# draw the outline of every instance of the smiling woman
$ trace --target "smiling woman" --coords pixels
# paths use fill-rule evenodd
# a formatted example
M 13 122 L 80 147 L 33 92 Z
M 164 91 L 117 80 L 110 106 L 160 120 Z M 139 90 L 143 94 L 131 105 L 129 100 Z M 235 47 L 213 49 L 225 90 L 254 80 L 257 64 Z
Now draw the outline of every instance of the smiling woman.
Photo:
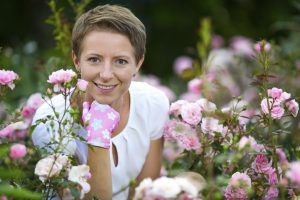
M 163 142 L 162 135 L 164 125 L 168 118 L 169 101 L 167 97 L 159 90 L 145 83 L 132 81 L 144 61 L 146 34 L 145 28 L 141 21 L 128 9 L 117 5 L 106 5 L 97 7 L 82 15 L 75 24 L 72 35 L 72 57 L 76 68 L 82 77 L 88 84 L 84 95 L 78 95 L 75 91 L 70 97 L 70 105 L 82 111 L 82 123 L 77 134 L 87 138 L 87 142 L 76 141 L 76 155 L 81 162 L 89 165 L 92 176 L 90 180 L 91 189 L 86 199 L 98 198 L 120 200 L 131 198 L 134 187 L 129 188 L 130 181 L 135 179 L 137 184 L 145 178 L 156 178 L 160 175 Z M 34 143 L 39 146 L 44 146 L 52 141 L 51 135 L 44 124 L 39 124 L 35 129 L 32 135 Z M 47 104 L 38 109 L 32 124 L 46 116 L 52 111 Z M 52 99 L 56 112 L 63 112 L 61 95 Z M 87 148 L 88 144 L 93 148 Z

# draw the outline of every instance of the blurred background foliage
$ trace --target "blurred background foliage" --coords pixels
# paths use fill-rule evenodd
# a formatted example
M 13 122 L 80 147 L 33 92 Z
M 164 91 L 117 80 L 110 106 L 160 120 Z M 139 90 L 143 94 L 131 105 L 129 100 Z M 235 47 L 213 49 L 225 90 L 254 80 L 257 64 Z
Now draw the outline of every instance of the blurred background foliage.
M 147 50 L 146 59 L 142 69 L 143 74 L 153 74 L 159 77 L 166 83 L 170 82 L 174 77 L 172 66 L 175 58 L 181 55 L 197 56 L 196 44 L 198 39 L 198 30 L 201 20 L 207 17 L 211 20 L 212 32 L 223 37 L 227 45 L 233 36 L 241 35 L 254 39 L 252 40 L 271 39 L 277 43 L 281 43 L 287 57 L 298 56 L 299 52 L 295 51 L 300 44 L 300 0 L 294 0 L 190 0 L 186 1 L 172 0 L 136 0 L 132 1 L 112 0 L 108 1 L 90 0 L 42 0 L 12 0 L 0 2 L 0 22 L 2 27 L 0 31 L 0 45 L 2 49 L 0 55 L 0 67 L 16 71 L 21 77 L 22 84 L 17 85 L 16 90 L 6 98 L 16 100 L 28 96 L 37 91 L 43 91 L 45 86 L 42 81 L 45 81 L 49 73 L 56 68 L 72 66 L 70 50 L 70 30 L 77 16 L 82 12 L 97 5 L 106 3 L 123 5 L 131 9 L 144 23 L 147 29 Z

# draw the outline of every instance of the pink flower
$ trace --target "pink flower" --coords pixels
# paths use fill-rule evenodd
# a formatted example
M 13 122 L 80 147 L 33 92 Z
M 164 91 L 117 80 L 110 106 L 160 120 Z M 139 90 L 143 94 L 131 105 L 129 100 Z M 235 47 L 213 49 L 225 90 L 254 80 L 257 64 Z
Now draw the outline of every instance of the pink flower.
M 182 105 L 181 110 L 181 114 L 183 121 L 184 121 L 191 125 L 196 125 L 201 121 L 202 115 L 200 106 L 196 103 L 189 102 L 189 103 Z
M 203 82 L 200 78 L 196 78 L 191 80 L 188 82 L 188 91 L 192 93 L 199 94 L 201 93 L 201 87 Z
M 224 40 L 222 36 L 218 35 L 213 35 L 211 43 L 211 46 L 213 49 L 220 48 L 223 46 L 224 42 Z
M 261 103 L 261 106 L 262 110 L 265 114 L 269 114 L 268 102 L 269 100 L 269 105 L 271 112 L 271 117 L 275 119 L 279 119 L 283 116 L 284 112 L 284 109 L 281 107 L 280 102 L 279 100 L 275 99 L 268 99 L 264 98 Z
M 299 109 L 299 105 L 295 100 L 294 98 L 293 100 L 287 101 L 285 104 L 286 106 L 293 116 L 294 117 L 296 117 L 298 113 Z
M 250 177 L 247 174 L 243 173 L 237 172 L 233 174 L 226 189 L 225 190 L 224 195 L 227 200 L 237 200 L 235 199 L 243 200 L 247 200 L 248 198 L 248 197 L 247 193 L 250 188 L 251 190 L 251 181 Z
M 27 118 L 28 118 L 32 117 L 35 112 L 35 109 L 31 107 L 28 106 L 24 106 L 21 112 L 22 117 Z
M 247 56 L 252 56 L 254 55 L 253 46 L 253 42 L 249 39 L 245 37 L 241 36 L 237 36 L 232 38 L 231 43 L 230 45 L 233 50 L 238 54 L 244 55 Z
M 264 154 L 261 154 L 257 155 L 253 163 L 252 164 L 252 168 L 258 173 L 269 174 L 271 172 L 272 168 L 272 163 L 270 162 L 268 162 L 268 158 Z
M 271 46 L 270 43 L 269 43 L 265 41 L 259 41 L 261 42 L 257 42 L 254 46 L 254 49 L 258 52 L 269 52 L 271 50 Z
M 52 73 L 49 77 L 47 82 L 53 84 L 54 86 L 54 91 L 57 92 L 61 91 L 62 87 L 62 84 L 66 83 L 71 82 L 71 81 L 75 76 L 76 78 L 76 73 L 72 70 L 68 69 L 68 70 L 61 69 L 61 70 L 56 71 Z
M 269 171 L 268 176 L 268 181 L 269 185 L 273 186 L 277 184 L 278 182 L 278 180 L 276 172 L 274 168 L 273 168 Z
M 31 95 L 28 99 L 26 105 L 36 110 L 40 106 L 45 102 L 40 93 L 35 93 Z
M 1 195 L 3 196 L 0 196 L 0 200 L 7 200 L 7 197 L 5 195 Z
M 268 193 L 263 196 L 263 200 L 272 200 L 277 199 L 279 192 L 279 190 L 275 187 L 270 187 L 267 192 Z
M 251 180 L 249 176 L 245 173 L 235 172 L 232 176 L 230 180 L 229 181 L 229 186 L 233 187 L 237 187 L 247 189 L 251 188 Z
M 187 151 L 194 150 L 198 150 L 201 146 L 200 141 L 199 143 L 199 139 L 196 135 L 196 134 L 191 135 L 183 134 L 182 135 L 181 134 L 179 138 L 178 136 L 179 146 L 182 147 L 184 149 L 189 150 Z
M 219 125 L 219 120 L 211 117 L 206 117 L 202 119 L 201 128 L 201 129 L 203 132 L 204 133 L 209 134 L 213 136 L 214 136 L 214 132 L 217 132 L 222 133 L 223 127 L 220 123 Z
M 275 99 L 279 99 L 283 93 L 283 90 L 275 87 L 271 88 L 273 89 L 268 89 L 267 92 L 269 97 L 271 97 Z
M 27 150 L 25 145 L 21 144 L 15 144 L 11 146 L 10 151 L 10 156 L 13 160 L 17 160 L 22 158 L 27 154 Z
M 88 82 L 82 79 L 78 79 L 77 86 L 79 90 L 84 91 L 85 91 L 88 85 Z
M 11 90 L 13 90 L 15 86 L 14 81 L 18 79 L 19 79 L 19 77 L 15 72 L 7 70 L 0 70 L 0 85 L 8 86 Z
M 286 174 L 286 176 L 290 179 L 292 183 L 296 183 L 298 185 L 295 187 L 300 187 L 300 161 L 297 161 L 290 163 L 289 169 Z
M 14 132 L 14 129 L 10 126 L 6 126 L 5 128 L 0 131 L 0 138 L 10 137 Z
M 184 134 L 188 135 L 192 135 L 196 134 L 195 128 L 194 130 L 189 124 L 176 120 L 169 120 L 171 121 L 167 122 L 164 128 L 164 135 L 165 139 L 170 141 L 174 140 L 178 140 L 179 137 Z
M 181 56 L 177 58 L 176 58 L 174 62 L 173 68 L 175 72 L 177 75 L 181 75 L 182 74 L 184 70 L 188 69 L 192 69 L 193 63 L 193 62 L 192 58 L 191 58 L 187 56 Z
M 189 103 L 188 102 L 184 100 L 178 100 L 178 101 L 171 103 L 169 111 L 169 114 L 176 116 L 176 117 L 180 115 L 181 111 L 181 107 L 185 104 Z
M 204 98 L 202 98 L 196 101 L 196 103 L 200 105 L 202 111 L 207 112 L 215 112 L 216 108 L 217 109 L 215 104 L 214 103 L 210 102 L 206 99 Z
M 288 160 L 287 160 L 285 152 L 280 148 L 276 148 L 276 154 L 278 155 L 279 159 L 280 162 L 285 164 L 288 163 Z

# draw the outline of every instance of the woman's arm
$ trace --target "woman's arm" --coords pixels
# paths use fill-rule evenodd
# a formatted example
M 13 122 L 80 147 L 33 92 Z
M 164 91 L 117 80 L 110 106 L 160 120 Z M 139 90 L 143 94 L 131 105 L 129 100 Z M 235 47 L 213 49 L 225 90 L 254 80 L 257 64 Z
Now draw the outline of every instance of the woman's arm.
M 100 148 L 95 146 L 96 147 L 90 148 L 89 147 L 88 154 L 88 158 L 87 163 L 90 167 L 91 179 L 89 179 L 89 183 L 91 187 L 91 189 L 89 193 L 85 196 L 85 199 L 90 200 L 94 196 L 102 200 L 111 200 L 112 198 L 112 180 L 110 164 L 110 158 L 109 149 Z
M 134 187 L 130 188 L 129 198 L 127 199 L 132 199 L 134 194 L 134 190 L 136 186 L 138 186 L 140 182 L 144 179 L 150 177 L 148 178 L 154 179 L 158 178 L 160 176 L 160 172 L 162 164 L 162 158 L 163 142 L 163 138 L 158 138 L 160 139 L 152 140 L 150 144 L 150 149 L 143 167 L 140 173 L 136 179 L 136 185 L 135 183 Z

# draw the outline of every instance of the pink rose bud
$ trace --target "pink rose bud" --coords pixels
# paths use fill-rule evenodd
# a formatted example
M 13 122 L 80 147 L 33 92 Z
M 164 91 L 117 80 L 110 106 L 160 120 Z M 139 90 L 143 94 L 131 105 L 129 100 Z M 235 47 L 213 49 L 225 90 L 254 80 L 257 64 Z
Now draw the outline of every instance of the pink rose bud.
M 27 150 L 25 145 L 21 144 L 15 144 L 11 146 L 10 151 L 10 156 L 13 160 L 17 160 L 22 158 L 27 154 Z
M 82 91 L 86 91 L 86 87 L 87 89 L 88 82 L 82 79 L 78 79 L 77 85 L 78 89 Z
M 89 172 L 85 175 L 86 179 L 90 179 L 92 176 L 90 172 Z

